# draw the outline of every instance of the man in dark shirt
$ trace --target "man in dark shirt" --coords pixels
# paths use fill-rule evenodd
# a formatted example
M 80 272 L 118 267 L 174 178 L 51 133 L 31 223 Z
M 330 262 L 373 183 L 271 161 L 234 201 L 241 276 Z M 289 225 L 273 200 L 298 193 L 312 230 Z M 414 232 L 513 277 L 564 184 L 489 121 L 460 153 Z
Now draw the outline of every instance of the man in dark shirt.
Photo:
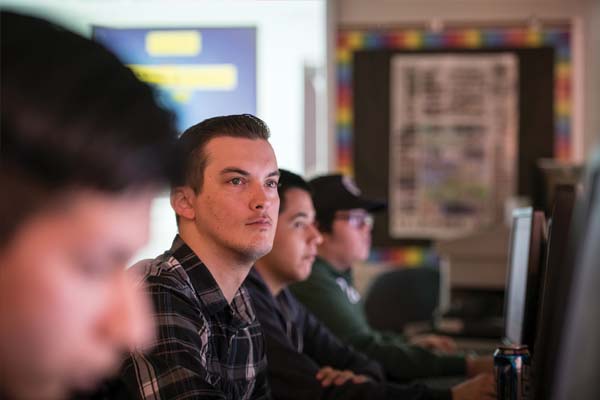
M 263 399 L 269 397 L 266 375 L 266 362 L 263 335 L 243 283 L 255 260 L 271 250 L 278 214 L 279 200 L 277 190 L 279 173 L 274 153 L 268 141 L 268 129 L 262 121 L 249 114 L 208 119 L 188 129 L 179 140 L 185 171 L 184 179 L 171 189 L 171 204 L 177 215 L 179 235 L 175 239 L 171 249 L 155 260 L 135 267 L 143 270 L 148 290 L 153 300 L 158 328 L 158 337 L 149 353 L 137 352 L 125 363 L 121 377 L 128 390 L 128 396 L 144 399 L 200 398 L 205 399 Z
M 281 169 L 279 192 L 281 203 L 279 219 L 272 252 L 256 262 L 255 270 L 251 272 L 247 284 L 266 338 L 269 378 L 274 398 L 279 399 L 427 399 L 442 398 L 465 399 L 491 399 L 493 388 L 491 376 L 482 376 L 446 391 L 434 391 L 421 385 L 402 386 L 385 382 L 379 365 L 341 342 L 291 295 L 286 285 L 305 279 L 309 275 L 321 237 L 314 225 L 315 213 L 307 184 L 301 177 Z

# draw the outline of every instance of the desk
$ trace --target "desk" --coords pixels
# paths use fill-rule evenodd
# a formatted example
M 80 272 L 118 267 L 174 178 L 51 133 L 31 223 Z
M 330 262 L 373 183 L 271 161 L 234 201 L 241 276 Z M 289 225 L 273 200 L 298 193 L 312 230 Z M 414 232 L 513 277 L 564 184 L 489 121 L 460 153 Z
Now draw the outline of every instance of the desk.
M 500 343 L 499 340 L 479 338 L 466 338 L 460 337 L 455 339 L 456 343 L 459 350 L 466 353 L 473 353 L 481 355 L 492 355 Z

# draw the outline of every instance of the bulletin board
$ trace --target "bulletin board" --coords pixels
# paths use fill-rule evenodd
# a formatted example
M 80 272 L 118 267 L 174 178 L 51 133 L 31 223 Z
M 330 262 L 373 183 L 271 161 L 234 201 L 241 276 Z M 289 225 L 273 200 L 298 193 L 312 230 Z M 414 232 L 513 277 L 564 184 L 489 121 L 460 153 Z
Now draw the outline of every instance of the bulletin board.
M 514 28 L 452 29 L 441 32 L 431 32 L 426 30 L 404 29 L 378 31 L 343 29 L 338 32 L 337 64 L 337 160 L 339 169 L 344 173 L 352 174 L 366 193 L 376 197 L 388 198 L 388 163 L 387 154 L 376 157 L 376 162 L 368 155 L 383 145 L 376 138 L 387 138 L 389 130 L 389 61 L 395 54 L 454 53 L 490 53 L 511 52 L 520 58 L 519 74 L 523 81 L 519 91 L 524 92 L 523 84 L 537 86 L 536 101 L 520 102 L 531 107 L 519 110 L 521 115 L 550 114 L 544 118 L 519 120 L 519 131 L 551 132 L 544 140 L 531 135 L 519 138 L 519 147 L 536 149 L 528 154 L 520 155 L 518 162 L 522 166 L 516 187 L 519 193 L 527 194 L 538 189 L 530 185 L 532 179 L 526 167 L 535 157 L 544 156 L 567 160 L 570 156 L 571 117 L 570 110 L 571 60 L 569 27 L 534 30 L 527 28 Z M 372 258 L 410 265 L 422 264 L 435 255 L 429 253 L 427 240 L 397 240 L 389 237 L 388 215 L 377 217 Z M 537 70 L 531 65 L 544 65 L 545 71 Z M 390 147 L 388 142 L 383 143 L 384 149 Z M 355 76 L 364 77 L 354 81 Z
M 517 55 L 510 52 L 495 53 L 425 52 L 408 54 L 400 52 L 391 56 L 388 67 L 380 66 L 389 76 L 389 137 L 374 135 L 370 127 L 379 123 L 384 112 L 371 113 L 366 103 L 381 95 L 358 83 L 374 73 L 368 68 L 359 67 L 361 57 L 356 56 L 355 114 L 357 151 L 376 142 L 370 150 L 389 148 L 387 162 L 381 157 L 372 158 L 360 151 L 356 153 L 357 176 L 361 176 L 368 168 L 375 167 L 380 173 L 388 163 L 388 234 L 392 238 L 452 239 L 467 236 L 495 222 L 502 215 L 504 200 L 515 194 L 516 154 L 519 113 L 519 72 Z M 547 112 L 545 118 L 551 121 L 551 112 Z M 365 144 L 365 136 L 372 136 Z

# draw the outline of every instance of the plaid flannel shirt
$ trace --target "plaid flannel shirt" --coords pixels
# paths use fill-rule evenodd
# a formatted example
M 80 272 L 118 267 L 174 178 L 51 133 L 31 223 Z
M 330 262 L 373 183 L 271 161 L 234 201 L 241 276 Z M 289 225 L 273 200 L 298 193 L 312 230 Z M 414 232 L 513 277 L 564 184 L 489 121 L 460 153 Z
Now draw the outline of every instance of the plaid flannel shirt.
M 194 252 L 177 235 L 170 250 L 157 258 L 134 267 L 143 269 L 146 288 L 153 300 L 158 331 L 154 347 L 147 353 L 134 353 L 124 364 L 120 375 L 121 386 L 128 392 L 127 396 L 142 399 L 186 399 L 191 398 L 214 399 L 256 400 L 270 398 L 266 374 L 266 361 L 264 339 L 246 288 L 242 285 L 229 306 L 211 273 Z

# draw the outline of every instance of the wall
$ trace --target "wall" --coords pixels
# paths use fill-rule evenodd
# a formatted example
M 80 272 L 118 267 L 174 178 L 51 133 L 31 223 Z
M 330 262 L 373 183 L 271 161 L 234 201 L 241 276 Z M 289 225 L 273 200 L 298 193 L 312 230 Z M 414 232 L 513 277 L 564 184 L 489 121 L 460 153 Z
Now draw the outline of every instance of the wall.
M 480 24 L 504 22 L 519 22 L 526 23 L 533 18 L 543 21 L 563 21 L 570 22 L 574 30 L 572 37 L 573 83 L 572 160 L 583 161 L 589 157 L 593 144 L 600 142 L 600 0 L 369 0 L 332 0 L 329 5 L 329 18 L 334 22 L 336 27 L 349 27 L 387 28 L 393 26 L 417 25 L 421 27 L 435 20 L 450 24 L 459 24 L 472 22 Z M 328 54 L 329 70 L 331 75 L 330 88 L 330 105 L 329 124 L 330 144 L 335 145 L 335 55 Z M 453 263 L 453 276 L 469 274 L 477 279 L 471 285 L 489 287 L 486 280 L 478 276 L 463 263 Z M 497 278 L 494 284 L 502 286 L 505 262 L 499 259 L 499 266 L 487 278 L 492 276 Z M 472 264 L 489 266 L 489 256 L 484 260 L 479 260 L 469 255 Z M 505 255 L 507 246 L 502 244 L 496 248 L 498 255 Z M 333 148 L 330 157 L 330 166 L 335 167 L 335 153 Z M 488 253 L 492 250 L 487 239 L 480 241 L 485 243 Z M 471 241 L 469 245 L 476 249 L 481 244 Z
M 257 89 L 258 93 L 257 104 L 258 115 L 266 121 L 272 132 L 272 142 L 281 166 L 300 172 L 304 172 L 304 140 L 303 123 L 304 65 L 323 69 L 325 65 L 325 6 L 322 0 L 282 1 L 234 1 L 148 0 L 142 1 L 108 0 L 0 0 L 0 5 L 13 7 L 52 19 L 86 36 L 91 36 L 93 24 L 117 27 L 257 26 Z
M 335 30 L 338 25 L 352 25 L 383 26 L 426 22 L 437 17 L 444 21 L 505 21 L 525 20 L 532 16 L 543 20 L 571 20 L 578 31 L 574 52 L 576 83 L 574 88 L 575 126 L 575 160 L 586 157 L 592 144 L 600 140 L 600 113 L 597 109 L 600 102 L 600 0 L 319 0 L 280 0 L 276 1 L 206 0 L 0 0 L 0 5 L 15 8 L 51 18 L 85 35 L 91 35 L 91 24 L 114 26 L 233 26 L 256 25 L 258 29 L 258 113 L 271 127 L 273 144 L 281 166 L 299 172 L 318 173 L 335 167 Z M 329 99 L 318 104 L 327 104 L 327 132 L 317 132 L 316 149 L 304 149 L 303 72 L 307 65 L 325 73 L 325 63 L 327 80 L 326 90 L 318 92 Z M 164 248 L 175 231 L 174 219 L 167 200 L 163 195 L 153 209 L 151 246 L 140 255 L 151 256 Z M 309 170 L 305 170 L 305 152 L 316 152 L 316 165 Z
M 114 27 L 166 27 L 257 26 L 257 113 L 271 127 L 271 141 L 277 156 L 280 166 L 301 173 L 305 171 L 305 151 L 316 151 L 304 148 L 304 72 L 306 66 L 325 74 L 326 58 L 326 0 L 282 0 L 278 1 L 210 0 L 146 0 L 142 1 L 118 0 L 0 0 L 0 6 L 21 11 L 51 19 L 85 36 L 91 36 L 93 24 Z M 163 195 L 157 199 L 152 211 L 151 236 L 149 245 L 136 257 L 152 257 L 167 249 L 176 230 L 174 217 L 167 198 Z M 317 94 L 323 97 L 318 104 L 326 104 L 326 90 L 322 89 Z M 327 117 L 323 114 L 323 127 Z
M 586 22 L 584 30 L 587 39 L 585 41 L 585 52 L 586 56 L 585 69 L 586 82 L 585 89 L 585 103 L 586 107 L 585 122 L 585 130 L 587 137 L 585 154 L 589 157 L 591 151 L 595 145 L 600 145 L 600 38 L 600 0 L 589 0 L 584 12 Z
M 357 26 L 382 27 L 394 25 L 427 23 L 435 18 L 445 23 L 520 21 L 525 22 L 532 17 L 542 20 L 569 21 L 573 24 L 575 32 L 572 45 L 573 51 L 573 134 L 573 151 L 572 158 L 577 161 L 587 157 L 592 144 L 598 141 L 600 134 L 600 116 L 597 110 L 600 100 L 600 1 L 595 0 L 414 0 L 335 0 L 336 25 L 341 26 Z

